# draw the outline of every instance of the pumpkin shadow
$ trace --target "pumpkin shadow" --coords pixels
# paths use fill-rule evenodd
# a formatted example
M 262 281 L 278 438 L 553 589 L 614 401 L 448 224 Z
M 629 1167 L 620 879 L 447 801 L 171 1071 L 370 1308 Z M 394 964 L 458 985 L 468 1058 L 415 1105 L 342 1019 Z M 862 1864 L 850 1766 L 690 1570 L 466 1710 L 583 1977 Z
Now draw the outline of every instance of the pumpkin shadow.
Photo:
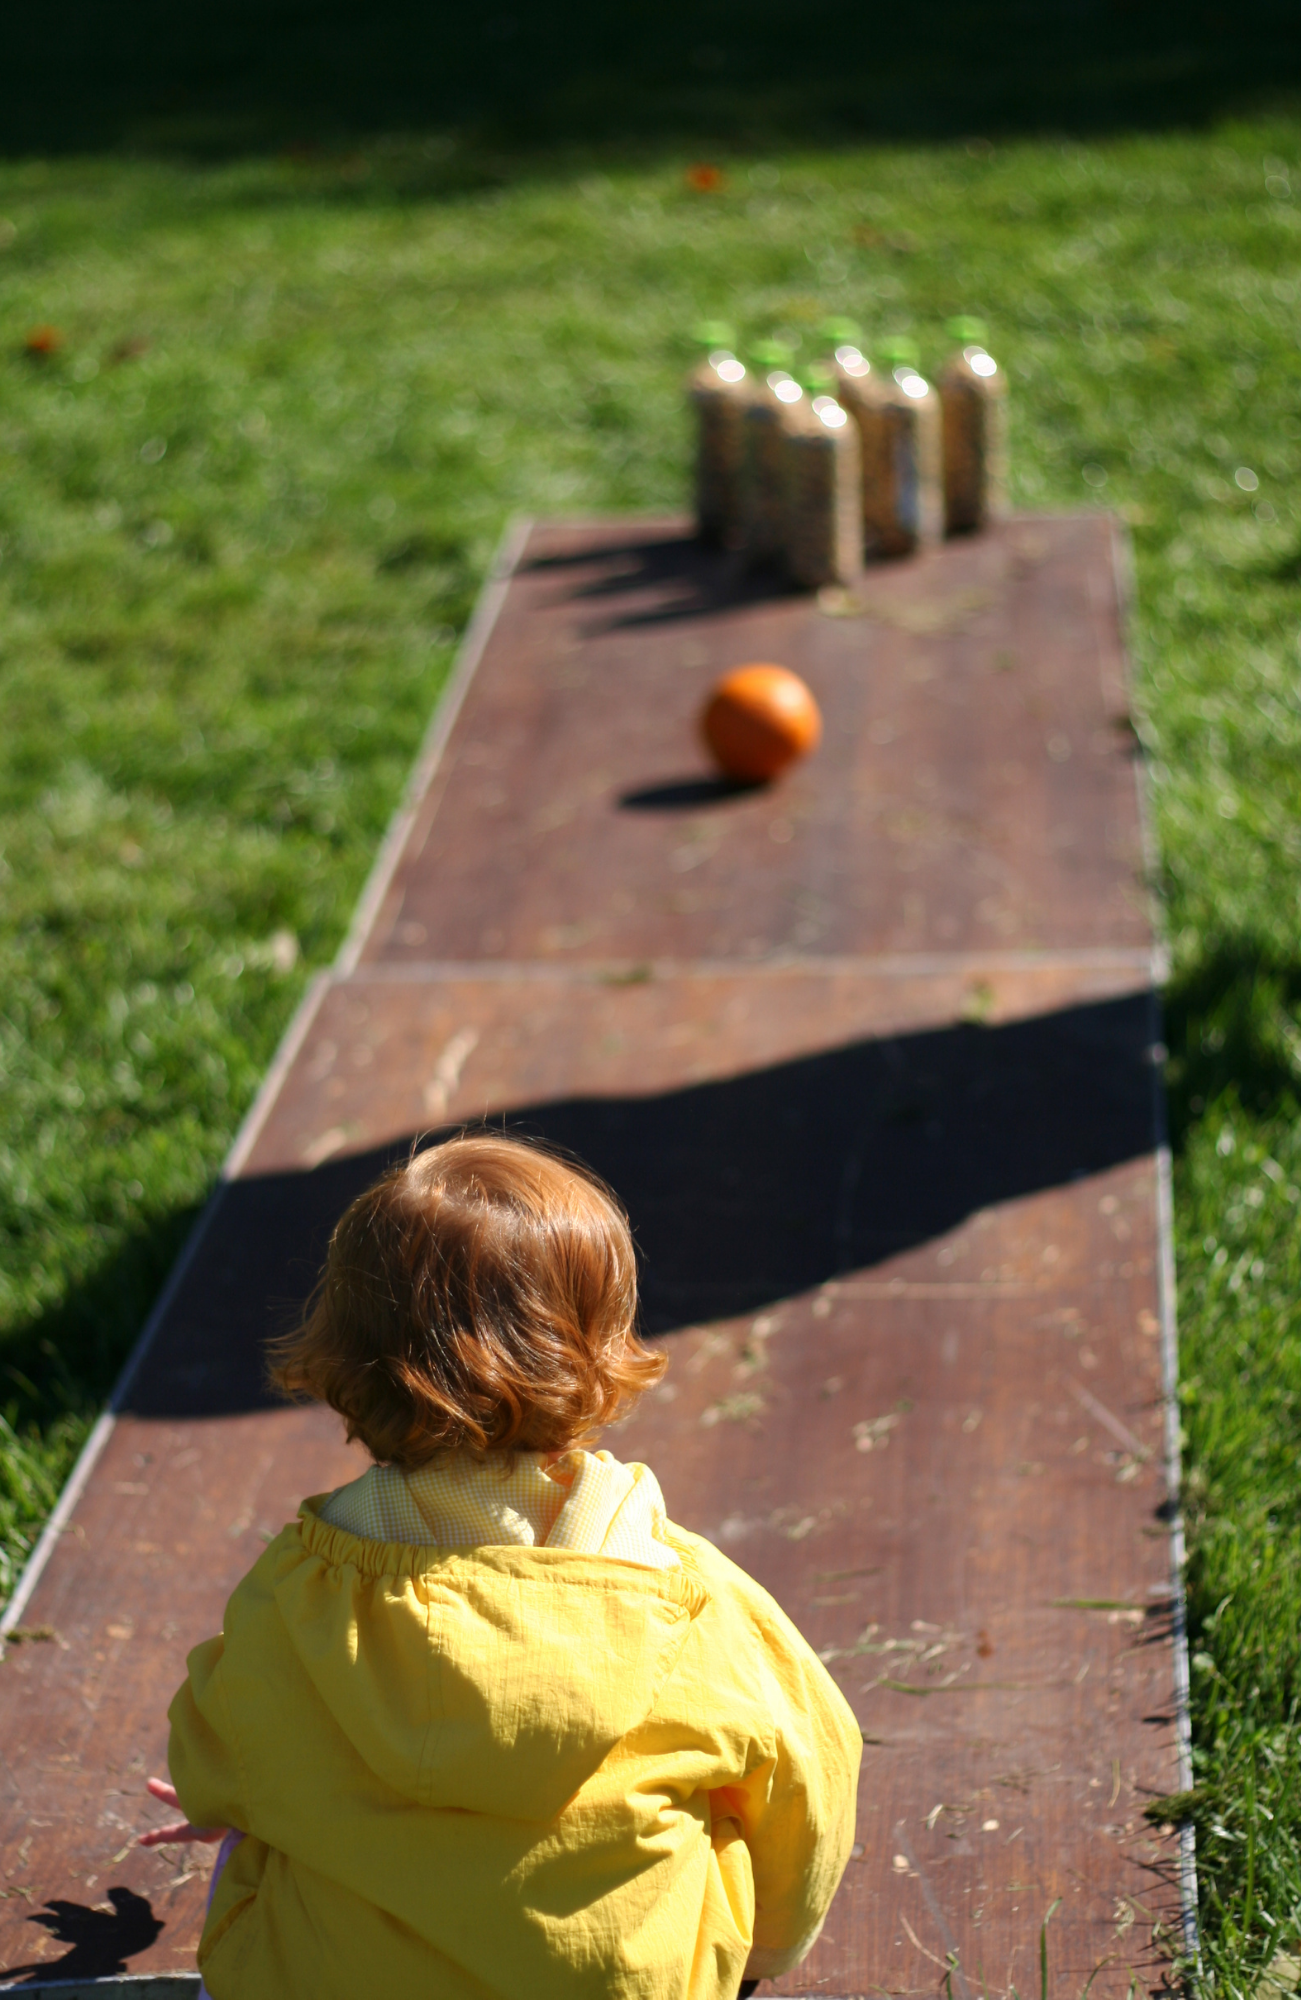
M 662 782 L 624 792 L 617 801 L 622 810 L 671 813 L 724 805 L 738 798 L 747 797 L 766 788 L 767 781 L 743 781 L 720 775 L 707 775 Z

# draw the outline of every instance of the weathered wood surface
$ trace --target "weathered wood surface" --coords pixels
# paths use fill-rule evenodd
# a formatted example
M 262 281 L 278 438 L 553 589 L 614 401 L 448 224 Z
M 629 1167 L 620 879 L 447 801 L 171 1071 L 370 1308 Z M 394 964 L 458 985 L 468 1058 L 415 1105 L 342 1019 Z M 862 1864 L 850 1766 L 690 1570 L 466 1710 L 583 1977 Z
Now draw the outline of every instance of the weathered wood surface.
M 0 1962 L 61 1977 L 192 1964 L 207 1876 L 192 1854 L 130 1851 L 187 1648 L 215 1626 L 230 1587 L 299 1501 L 360 1469 L 331 1417 L 275 1407 L 262 1387 L 262 1344 L 310 1288 L 330 1223 L 354 1190 L 428 1131 L 485 1115 L 573 1146 L 627 1199 L 643 1252 L 647 1324 L 675 1359 L 616 1447 L 655 1466 L 675 1517 L 715 1538 L 777 1594 L 840 1679 L 867 1737 L 858 1854 L 816 1952 L 783 1991 L 934 1991 L 955 1951 L 957 1996 L 1034 1986 L 1040 1922 L 1051 1901 L 1054 1990 L 1118 1995 L 1162 1976 L 1152 1929 L 1177 1917 L 1173 1848 L 1144 1824 L 1143 1802 L 1178 1782 L 1163 1420 L 1149 937 L 1110 532 L 1105 520 L 1028 521 L 868 581 L 878 617 L 828 618 L 806 600 L 754 598 L 666 527 L 536 530 L 387 886 L 371 905 L 357 964 L 328 981 L 180 1285 L 23 1623 L 58 1636 L 13 1647 L 1 1673 Z M 731 795 L 710 783 L 693 738 L 694 709 L 714 672 L 763 655 L 805 671 L 829 720 L 825 750 L 776 790 Z
M 512 588 L 454 739 L 362 952 L 365 961 L 697 959 L 1003 948 L 1145 947 L 1151 939 L 1145 897 L 1136 880 L 1138 831 L 1111 526 L 1104 517 L 1019 522 L 907 565 L 881 566 L 863 588 L 876 616 L 824 617 L 804 598 L 748 597 L 711 556 L 669 536 L 552 534 Z M 797 667 L 824 710 L 822 749 L 777 789 L 731 796 L 711 783 L 696 738 L 696 715 L 709 684 L 731 664 L 767 658 Z

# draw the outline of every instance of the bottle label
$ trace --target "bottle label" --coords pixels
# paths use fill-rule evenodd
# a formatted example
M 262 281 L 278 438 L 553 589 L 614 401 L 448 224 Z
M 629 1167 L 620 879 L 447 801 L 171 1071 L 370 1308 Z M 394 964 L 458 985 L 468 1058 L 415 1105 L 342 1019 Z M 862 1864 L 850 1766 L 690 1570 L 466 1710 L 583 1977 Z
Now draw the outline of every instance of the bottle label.
M 920 506 L 918 473 L 915 441 L 910 428 L 901 427 L 896 432 L 893 442 L 893 457 L 895 500 L 896 523 L 912 537 L 920 532 Z

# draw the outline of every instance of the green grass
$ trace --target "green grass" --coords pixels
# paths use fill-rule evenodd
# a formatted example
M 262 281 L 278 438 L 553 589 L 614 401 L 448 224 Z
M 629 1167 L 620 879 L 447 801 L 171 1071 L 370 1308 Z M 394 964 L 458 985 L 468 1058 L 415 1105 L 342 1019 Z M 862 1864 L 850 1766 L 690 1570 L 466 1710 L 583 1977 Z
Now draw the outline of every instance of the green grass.
M 734 155 L 720 195 L 688 192 L 690 150 L 503 165 L 441 139 L 202 167 L 109 157 L 0 167 L 0 580 L 3 1134 L 0 1144 L 0 1542 L 11 1579 L 202 1197 L 311 968 L 333 954 L 500 526 L 508 511 L 676 506 L 685 492 L 681 330 L 701 314 L 728 313 L 754 333 L 851 311 L 875 334 L 913 330 L 933 360 L 946 314 L 981 311 L 1012 377 L 1017 500 L 1040 508 L 1110 502 L 1132 523 L 1140 584 L 1134 639 L 1142 728 L 1152 759 L 1174 964 L 1170 1015 L 1188 1467 L 1199 1829 L 1208 1976 L 1238 1996 L 1301 1930 L 1299 1337 L 1297 1224 L 1301 1147 L 1301 454 L 1301 122 L 1278 116 L 1189 136 Z M 34 324 L 58 325 L 65 345 L 42 361 L 21 350 Z
M 1193 1555 L 1190 1578 L 1195 1727 L 1193 1815 L 1198 1833 L 1208 1962 L 1228 1990 L 1245 1994 L 1253 1984 L 1250 1970 L 1283 1950 L 1295 1954 L 1301 1891 L 1301 1490 L 1296 1477 L 1301 1411 L 1301 1342 L 1297 1331 L 1301 1260 L 1297 1223 L 1301 1194 L 1301 1132 L 1294 1105 L 1271 1118 L 1250 1115 L 1227 1093 L 1189 1140 L 1180 1175 L 1179 1236 L 1184 1324 L 1183 1406 L 1190 1448 L 1186 1490 Z

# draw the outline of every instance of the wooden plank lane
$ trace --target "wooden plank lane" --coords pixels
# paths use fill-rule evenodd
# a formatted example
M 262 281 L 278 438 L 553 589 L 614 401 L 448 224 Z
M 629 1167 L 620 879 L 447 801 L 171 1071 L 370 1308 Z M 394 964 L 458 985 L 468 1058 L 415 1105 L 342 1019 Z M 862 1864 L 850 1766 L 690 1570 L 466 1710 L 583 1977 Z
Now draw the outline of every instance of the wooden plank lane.
M 1149 941 L 1111 525 L 1104 516 L 1024 521 L 873 575 L 862 616 L 826 617 L 805 597 L 749 597 L 727 566 L 701 552 L 674 526 L 536 531 L 362 956 L 363 960 L 603 960 L 1006 948 L 1144 945 Z M 805 675 L 825 713 L 823 748 L 776 790 L 731 794 L 714 784 L 696 737 L 696 713 L 717 674 L 745 659 L 779 660 Z
M 301 1496 L 300 1474 L 310 1466 L 319 1486 L 336 1484 L 361 1469 L 332 1424 L 316 1412 L 282 1410 L 216 1418 L 118 1421 L 67 1532 L 26 1611 L 24 1628 L 44 1636 L 9 1647 L 0 1682 L 0 1964 L 8 1977 L 62 1979 L 192 1971 L 205 1902 L 211 1849 L 134 1849 L 134 1835 L 160 1815 L 143 1793 L 146 1776 L 166 1774 L 167 1710 L 191 1646 L 219 1626 L 223 1601 L 269 1535 L 292 1517 Z
M 615 1443 L 656 1467 L 675 1517 L 711 1536 L 770 1587 L 821 1652 L 859 1714 L 866 1744 L 857 1856 L 813 1957 L 779 1989 L 836 1996 L 937 1991 L 952 1953 L 956 2000 L 1033 1985 L 1040 1923 L 1051 1903 L 1054 1988 L 1117 1996 L 1161 1982 L 1160 1933 L 1180 1912 L 1173 1846 L 1144 1822 L 1144 1801 L 1179 1784 L 1166 1478 L 1152 976 L 1137 801 L 1124 731 L 1119 623 L 1106 523 L 1015 524 L 1024 540 L 948 549 L 932 566 L 881 572 L 873 613 L 833 619 L 802 601 L 752 599 L 665 528 L 535 534 L 365 934 L 356 964 L 330 979 L 309 1009 L 127 1392 L 108 1441 L 22 1614 L 49 1638 L 11 1647 L 0 1676 L 0 1965 L 55 1974 L 170 1972 L 193 1961 L 207 1877 L 191 1856 L 130 1850 L 145 1775 L 163 1763 L 166 1701 L 263 1535 L 359 1466 L 331 1417 L 277 1406 L 264 1389 L 264 1341 L 299 1309 L 339 1210 L 381 1168 L 433 1133 L 483 1118 L 572 1147 L 609 1178 L 628 1204 L 642 1256 L 646 1327 L 672 1353 L 670 1373 Z M 828 758 L 769 794 L 723 795 L 704 783 L 690 733 L 701 680 L 755 649 L 809 669 L 831 721 Z M 988 649 L 1032 628 L 1042 638 L 1003 668 Z M 996 879 L 1007 928 L 971 899 Z M 580 797 L 582 755 L 600 748 L 599 776 Z M 669 791 L 669 801 L 627 806 L 638 784 Z
M 870 978 L 832 974 L 670 976 L 624 985 L 593 978 L 398 980 L 359 975 L 333 988 L 242 1175 L 225 1196 L 225 1219 L 201 1249 L 128 1403 L 138 1416 L 233 1413 L 263 1404 L 262 1344 L 312 1284 L 330 1223 L 350 1198 L 435 1121 L 486 1118 L 563 1144 L 603 1172 L 629 1205 L 643 1254 L 643 1312 L 650 1331 L 669 1333 L 692 1320 L 761 1305 L 939 1238 L 973 1212 L 1146 1155 L 1152 1134 L 1149 1000 L 1131 965 L 1096 971 L 1089 1001 L 1053 1005 L 1064 983 L 1055 971 L 1007 976 L 1003 999 L 982 984 L 987 1022 L 954 1024 L 963 977 Z
M 861 1845 L 837 1923 L 807 1975 L 836 1989 L 920 1977 L 940 1935 L 916 1873 L 895 1874 L 895 1855 L 913 1855 L 969 1965 L 1014 1963 L 1034 1911 L 1065 1891 L 1058 1947 L 1077 1971 L 1124 1899 L 1172 1915 L 1140 1814 L 1144 1796 L 1173 1785 L 1152 1173 L 1149 994 L 1134 965 L 1075 970 L 717 973 L 640 980 L 357 976 L 330 989 L 275 1108 L 193 1263 L 62 1551 L 29 1612 L 59 1638 L 14 1652 L 0 1698 L 36 1682 L 63 1732 L 7 1753 L 8 1837 L 42 1796 L 48 1880 L 99 1888 L 108 1838 L 124 1846 L 141 1776 L 163 1755 L 163 1711 L 189 1645 L 209 1629 L 260 1536 L 273 1533 L 304 1491 L 329 1488 L 354 1468 L 330 1420 L 269 1407 L 261 1385 L 261 1343 L 310 1281 L 329 1222 L 355 1189 L 426 1129 L 432 1094 L 441 1122 L 486 1116 L 577 1146 L 628 1197 L 646 1261 L 647 1316 L 673 1348 L 671 1375 L 620 1444 L 660 1468 L 675 1513 L 751 1566 L 826 1653 L 870 1736 Z M 118 1859 L 112 1885 L 151 1899 L 167 1940 L 131 1962 L 177 1964 L 197 1936 L 203 1876 L 130 1853 Z M 0 1923 L 20 1932 L 32 1912 L 11 1900 Z M 975 986 L 984 1020 L 953 1024 Z

